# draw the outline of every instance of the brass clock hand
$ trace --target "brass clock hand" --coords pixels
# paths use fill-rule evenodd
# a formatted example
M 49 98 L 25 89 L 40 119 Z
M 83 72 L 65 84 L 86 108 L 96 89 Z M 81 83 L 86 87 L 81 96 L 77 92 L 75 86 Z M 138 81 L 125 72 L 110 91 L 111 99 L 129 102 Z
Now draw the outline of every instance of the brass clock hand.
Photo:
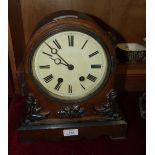
M 65 62 L 67 67 L 68 67 L 69 70 L 73 70 L 74 68 L 74 66 L 73 65 L 66 62 L 58 53 L 57 49 L 53 48 L 48 44 L 45 42 L 46 45 L 51 49 L 51 53 L 54 54 L 56 54 L 59 58 Z

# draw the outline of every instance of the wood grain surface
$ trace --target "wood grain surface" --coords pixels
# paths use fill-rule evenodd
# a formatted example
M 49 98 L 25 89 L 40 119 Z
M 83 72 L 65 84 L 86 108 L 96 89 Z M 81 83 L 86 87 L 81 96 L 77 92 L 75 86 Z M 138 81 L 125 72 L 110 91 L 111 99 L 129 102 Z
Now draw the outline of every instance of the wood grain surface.
M 39 21 L 44 17 L 49 14 L 56 11 L 63 10 L 73 10 L 82 12 L 96 17 L 103 21 L 118 32 L 121 35 L 129 42 L 141 42 L 144 37 L 145 37 L 145 33 L 146 25 L 145 26 L 146 19 L 145 10 L 146 12 L 145 4 L 145 0 L 116 0 L 118 1 L 110 0 L 76 0 L 36 0 L 20 0 L 22 17 L 24 29 L 25 38 L 26 44 L 29 39 L 32 32 L 38 22 Z
M 12 39 L 10 31 L 10 27 L 9 25 L 8 34 L 8 41 L 9 39 L 8 44 L 9 59 L 9 64 L 11 64 L 10 67 L 9 77 L 9 81 L 10 83 L 9 83 L 11 87 L 10 87 L 9 88 L 9 92 L 11 88 L 12 90 L 12 92 L 13 90 L 15 94 L 19 94 L 20 92 L 19 84 L 18 81 L 16 73 L 17 69 L 15 64 L 14 49 L 13 51 Z M 11 85 L 11 81 L 13 83 L 12 87 Z M 12 93 L 13 95 L 13 91 Z M 15 88 L 12 88 L 13 87 Z

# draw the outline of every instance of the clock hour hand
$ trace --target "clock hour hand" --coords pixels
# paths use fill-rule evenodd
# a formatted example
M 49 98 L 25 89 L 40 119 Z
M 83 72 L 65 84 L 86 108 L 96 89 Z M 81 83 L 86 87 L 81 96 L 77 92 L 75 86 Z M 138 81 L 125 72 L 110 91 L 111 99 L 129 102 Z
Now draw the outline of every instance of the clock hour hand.
M 54 56 L 45 52 L 41 52 L 49 56 L 51 60 L 52 59 L 54 62 L 54 63 L 58 65 L 61 64 L 68 67 L 69 69 L 70 66 L 66 65 L 68 64 L 62 63 L 61 59 L 57 58 L 58 59 L 51 58 Z
M 59 65 L 60 64 L 64 65 L 68 67 L 69 66 L 61 62 L 61 59 L 57 58 L 58 59 L 54 59 L 51 57 L 49 58 L 53 60 L 55 64 Z
M 66 65 L 64 66 L 67 66 L 69 70 L 73 70 L 74 68 L 75 67 L 71 64 L 67 63 L 64 59 L 65 58 L 63 58 L 58 54 L 58 50 L 54 48 L 53 48 L 48 44 L 45 42 L 46 45 L 51 49 L 51 53 L 54 54 L 55 54 L 60 58 L 59 61 L 60 59 L 65 62 Z M 63 64 L 62 62 L 61 64 Z
M 53 60 L 54 60 L 54 63 L 58 65 L 61 64 L 68 67 L 69 70 L 73 70 L 74 68 L 74 66 L 72 65 L 68 65 L 64 63 L 62 63 L 61 59 L 57 58 L 58 59 L 52 59 L 54 58 L 49 57 Z

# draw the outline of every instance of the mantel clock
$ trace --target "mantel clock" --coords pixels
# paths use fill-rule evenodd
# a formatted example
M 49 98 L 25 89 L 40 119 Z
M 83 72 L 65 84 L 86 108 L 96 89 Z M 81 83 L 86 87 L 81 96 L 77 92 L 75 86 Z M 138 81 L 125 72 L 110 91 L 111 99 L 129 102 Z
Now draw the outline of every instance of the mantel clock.
M 74 11 L 59 11 L 43 19 L 38 25 L 34 31 L 28 43 L 24 59 L 24 67 L 25 79 L 30 93 L 27 98 L 27 102 L 24 120 L 22 125 L 19 130 L 20 132 L 21 138 L 33 139 L 44 138 L 48 138 L 79 137 L 86 137 L 106 135 L 113 137 L 121 137 L 125 136 L 126 124 L 117 107 L 115 100 L 117 93 L 114 88 L 115 66 L 115 55 L 114 48 L 106 32 L 98 25 L 94 21 L 90 16 Z

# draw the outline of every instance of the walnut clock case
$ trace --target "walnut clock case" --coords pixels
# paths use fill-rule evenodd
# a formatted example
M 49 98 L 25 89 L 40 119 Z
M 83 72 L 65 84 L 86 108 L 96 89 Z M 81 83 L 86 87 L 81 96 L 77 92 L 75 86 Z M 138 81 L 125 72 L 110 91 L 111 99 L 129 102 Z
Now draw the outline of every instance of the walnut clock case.
M 104 135 L 112 137 L 124 137 L 126 132 L 127 125 L 119 111 L 115 99 L 118 93 L 113 89 L 114 85 L 113 85 L 115 74 L 115 53 L 111 42 L 106 33 L 87 15 L 73 11 L 60 11 L 45 18 L 40 22 L 31 37 L 26 49 L 25 56 L 24 69 L 25 77 L 28 87 L 30 93 L 27 98 L 26 108 L 22 125 L 19 130 L 21 140 L 53 139 L 66 138 L 94 137 Z

